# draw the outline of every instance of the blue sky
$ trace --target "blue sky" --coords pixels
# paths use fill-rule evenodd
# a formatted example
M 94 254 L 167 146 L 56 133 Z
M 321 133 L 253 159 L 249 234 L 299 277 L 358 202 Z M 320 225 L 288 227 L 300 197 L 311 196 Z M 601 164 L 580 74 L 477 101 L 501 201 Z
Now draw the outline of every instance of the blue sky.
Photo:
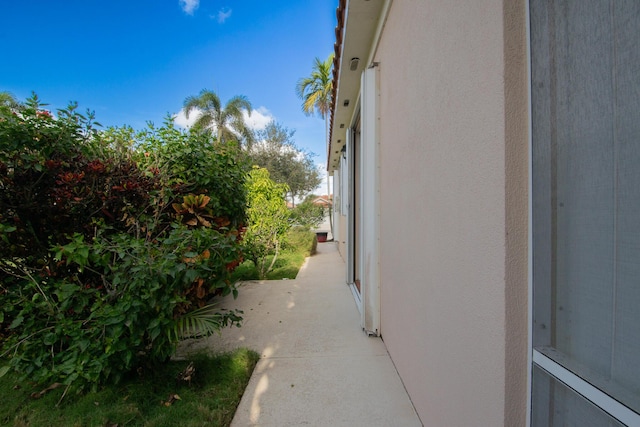
M 246 95 L 255 109 L 256 126 L 272 118 L 288 128 L 296 130 L 295 139 L 297 145 L 317 154 L 316 163 L 325 164 L 324 123 L 319 117 L 308 117 L 303 114 L 295 90 L 296 80 L 310 74 L 315 56 L 324 60 L 333 50 L 336 0 L 23 0 L 3 2 L 0 15 L 0 91 L 9 91 L 21 100 L 35 92 L 53 110 L 64 107 L 71 101 L 78 102 L 80 111 L 95 110 L 97 120 L 106 126 L 130 125 L 139 129 L 149 120 L 159 125 L 166 115 L 179 113 L 185 98 L 205 88 L 214 90 L 224 102 L 236 95 Z

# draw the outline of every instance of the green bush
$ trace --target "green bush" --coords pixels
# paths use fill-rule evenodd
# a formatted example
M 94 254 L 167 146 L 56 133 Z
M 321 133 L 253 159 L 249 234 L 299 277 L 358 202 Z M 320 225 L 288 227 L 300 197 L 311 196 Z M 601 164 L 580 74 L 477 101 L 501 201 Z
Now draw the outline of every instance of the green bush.
M 218 312 L 206 303 L 213 294 L 237 294 L 229 276 L 242 259 L 240 244 L 245 217 L 244 172 L 230 151 L 207 144 L 204 136 L 178 131 L 169 121 L 163 127 L 136 133 L 129 128 L 94 131 L 92 115 L 82 116 L 73 107 L 59 111 L 56 119 L 42 108 L 35 96 L 16 112 L 0 106 L 0 335 L 4 355 L 10 358 L 8 366 L 34 381 L 94 386 L 109 381 L 117 381 L 128 372 L 166 360 L 174 351 L 177 343 L 182 337 L 213 333 L 221 327 L 241 321 L 237 312 Z
M 315 254 L 317 247 L 317 238 L 316 233 L 310 231 L 303 227 L 294 227 L 287 233 L 284 248 L 293 251 L 299 251 L 305 254 L 306 257 Z
M 209 133 L 195 132 L 185 132 L 175 127 L 172 120 L 168 119 L 162 128 L 156 128 L 152 125 L 147 129 L 130 136 L 138 147 L 137 153 L 141 168 L 151 173 L 159 173 L 164 179 L 164 187 L 172 188 L 182 194 L 206 194 L 211 198 L 209 206 L 216 215 L 222 219 L 227 220 L 232 227 L 242 227 L 246 221 L 245 210 L 247 202 L 244 184 L 246 177 L 246 165 L 238 160 L 240 156 L 235 142 L 225 145 L 214 143 Z
M 267 274 L 273 267 L 278 256 L 282 239 L 290 226 L 289 221 L 290 213 L 286 205 L 285 197 L 288 190 L 286 185 L 276 183 L 270 179 L 268 170 L 264 168 L 254 167 L 249 174 L 246 185 L 248 204 L 247 213 L 248 225 L 244 241 L 244 250 L 246 255 L 255 265 L 260 279 L 266 278 Z M 267 264 L 267 258 L 272 254 L 271 261 Z
M 317 246 L 317 239 L 315 233 L 304 229 L 300 227 L 292 227 L 286 234 L 282 242 L 282 248 L 269 273 L 267 273 L 266 279 L 270 280 L 295 279 L 300 269 L 306 258 L 314 254 Z M 252 261 L 246 261 L 239 266 L 233 273 L 233 277 L 236 281 L 259 280 L 260 278 L 257 270 Z M 267 257 L 267 262 L 273 261 L 273 257 Z
M 294 208 L 291 213 L 291 221 L 293 225 L 309 230 L 316 228 L 324 221 L 324 210 L 322 206 L 314 204 L 311 200 L 305 200 Z

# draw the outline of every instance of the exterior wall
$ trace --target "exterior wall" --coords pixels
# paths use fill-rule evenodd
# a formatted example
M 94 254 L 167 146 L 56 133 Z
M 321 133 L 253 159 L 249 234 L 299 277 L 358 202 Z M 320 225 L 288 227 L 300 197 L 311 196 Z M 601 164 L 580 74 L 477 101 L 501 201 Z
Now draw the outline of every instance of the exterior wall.
M 527 208 L 528 168 L 526 44 L 524 0 L 479 0 L 471 2 L 453 2 L 449 0 L 405 0 L 392 3 L 374 60 L 380 64 L 380 221 L 381 335 L 425 426 L 476 426 L 525 425 L 527 401 Z
M 342 210 L 343 201 L 334 195 L 341 195 L 341 197 L 345 197 L 340 190 L 341 186 L 345 184 L 341 182 L 339 171 L 335 171 L 332 176 L 333 180 L 334 208 L 333 213 L 333 222 L 334 232 L 333 236 L 334 240 L 338 245 L 338 251 L 345 262 L 347 258 L 346 251 L 347 227 L 347 220 L 346 213 Z
M 337 242 L 338 246 L 338 250 L 342 258 L 346 263 L 347 257 L 346 249 L 347 223 L 347 217 L 340 214 L 339 217 L 334 225 L 336 227 L 338 235 L 339 236 Z

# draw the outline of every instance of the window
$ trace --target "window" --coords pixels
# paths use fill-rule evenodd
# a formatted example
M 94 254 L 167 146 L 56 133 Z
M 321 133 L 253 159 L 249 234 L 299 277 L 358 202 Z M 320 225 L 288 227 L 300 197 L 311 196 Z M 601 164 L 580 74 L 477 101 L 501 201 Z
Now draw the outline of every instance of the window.
M 628 0 L 530 0 L 531 39 L 533 250 L 533 347 L 532 426 L 597 426 L 640 425 L 640 238 L 640 2 Z

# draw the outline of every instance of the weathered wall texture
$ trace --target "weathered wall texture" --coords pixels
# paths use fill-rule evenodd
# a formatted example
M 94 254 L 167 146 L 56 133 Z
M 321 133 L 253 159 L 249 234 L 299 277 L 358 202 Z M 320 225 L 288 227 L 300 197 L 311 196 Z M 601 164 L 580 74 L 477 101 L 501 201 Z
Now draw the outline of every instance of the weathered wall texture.
M 481 0 L 470 2 L 453 2 L 449 0 L 394 0 L 374 60 L 380 63 L 381 297 L 381 333 L 423 423 L 428 426 L 479 426 L 524 425 L 526 409 L 527 349 L 527 103 L 525 17 L 524 1 Z

